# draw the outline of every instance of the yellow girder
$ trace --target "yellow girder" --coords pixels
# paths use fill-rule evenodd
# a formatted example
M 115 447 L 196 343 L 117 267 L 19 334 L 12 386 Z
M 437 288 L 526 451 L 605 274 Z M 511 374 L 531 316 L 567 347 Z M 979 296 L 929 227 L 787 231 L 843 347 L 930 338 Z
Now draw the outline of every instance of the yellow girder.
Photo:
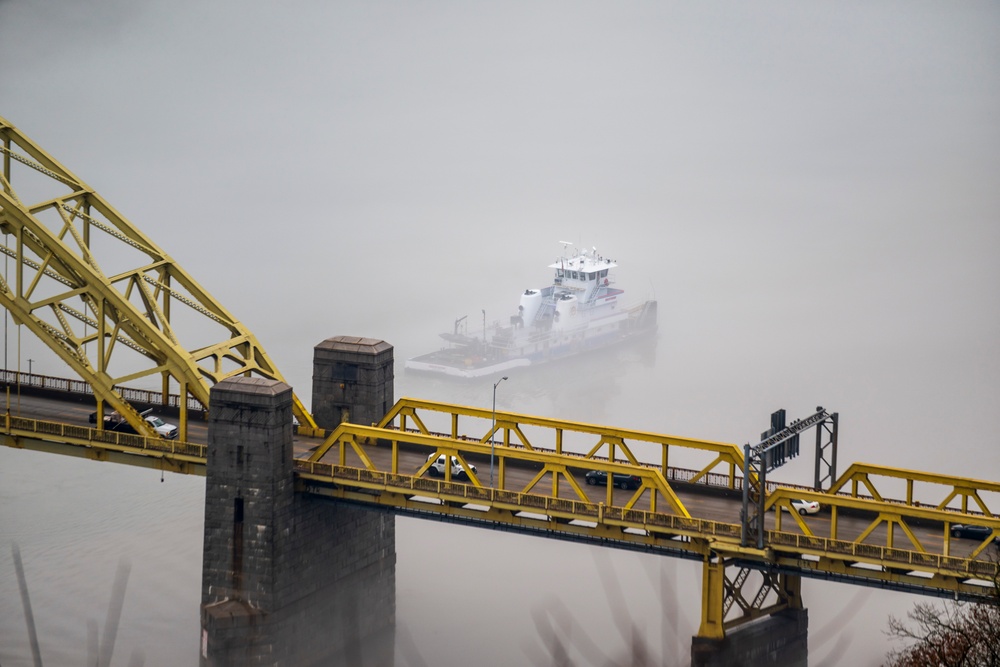
M 837 522 L 838 510 L 846 509 L 864 513 L 873 519 L 861 534 L 846 541 L 855 544 L 869 544 L 868 540 L 880 526 L 886 526 L 884 546 L 890 549 L 894 548 L 894 529 L 897 525 L 918 553 L 929 553 L 912 531 L 913 521 L 921 521 L 928 525 L 940 525 L 942 532 L 943 555 L 948 556 L 950 552 L 950 525 L 957 523 L 982 525 L 991 528 L 994 532 L 974 553 L 978 555 L 1000 531 L 1000 518 L 942 509 L 931 506 L 919 506 L 896 502 L 791 488 L 778 487 L 769 494 L 765 503 L 765 510 L 776 509 L 776 529 L 780 531 L 783 513 L 787 511 L 805 536 L 814 537 L 816 533 L 791 506 L 791 500 L 798 499 L 818 502 L 831 512 L 829 534 L 822 537 L 843 541 Z
M 173 383 L 180 397 L 181 437 L 186 437 L 188 399 L 209 407 L 209 386 L 231 376 L 254 375 L 283 381 L 283 377 L 254 336 L 170 257 L 95 192 L 4 119 L 0 117 L 0 152 L 3 156 L 0 186 L 0 229 L 6 236 L 0 251 L 15 260 L 13 281 L 1 280 L 0 301 L 19 324 L 24 324 L 93 388 L 101 415 L 106 404 L 121 413 L 138 432 L 152 436 L 152 430 L 116 389 L 124 381 L 159 375 L 165 405 Z M 293 410 L 303 426 L 315 428 L 315 422 L 296 396 Z M 208 335 L 218 336 L 214 343 L 194 349 L 185 346 L 186 337 L 203 339 Z M 107 276 L 101 264 L 116 265 L 137 257 L 136 265 Z M 18 190 L 22 180 L 35 201 L 25 202 Z M 137 354 L 127 357 L 115 353 L 119 344 Z M 184 305 L 184 318 L 173 310 Z M 69 303 L 79 297 L 82 307 Z
M 416 423 L 419 431 L 426 434 L 431 432 L 426 425 L 432 415 L 448 416 L 450 435 L 454 438 L 472 438 L 487 444 L 495 432 L 503 431 L 505 443 L 535 449 L 544 447 L 561 454 L 567 434 L 595 438 L 585 457 L 596 462 L 605 458 L 612 461 L 618 460 L 618 452 L 631 464 L 639 465 L 639 458 L 634 451 L 635 444 L 644 443 L 659 448 L 660 469 L 664 476 L 669 468 L 669 450 L 672 446 L 716 455 L 709 464 L 688 481 L 695 482 L 701 481 L 719 465 L 726 465 L 725 477 L 727 486 L 734 489 L 736 477 L 743 471 L 743 448 L 734 444 L 542 417 L 445 403 L 406 397 L 399 399 L 377 426 L 385 427 L 398 422 L 398 429 L 407 430 L 409 421 Z M 540 429 L 547 442 L 544 446 L 535 439 L 530 441 L 525 432 L 525 427 Z M 466 434 L 459 422 L 468 429 L 470 424 L 473 429 Z M 429 413 L 425 419 L 419 416 L 420 412 Z M 598 456 L 605 451 L 609 452 L 606 457 Z M 495 416 L 495 430 L 492 424 Z
M 79 457 L 97 461 L 107 461 L 184 474 L 206 475 L 207 449 L 205 445 L 180 441 L 85 427 L 18 417 L 8 413 L 0 417 L 0 443 L 11 447 Z
M 703 566 L 703 621 L 699 631 L 699 636 L 717 639 L 727 631 L 749 622 L 789 608 L 802 608 L 801 591 L 801 579 L 797 576 L 753 571 L 745 567 L 739 567 L 734 577 L 730 578 L 726 573 L 726 564 L 722 555 L 714 561 L 706 560 Z M 732 609 L 739 610 L 739 615 L 730 618 L 729 613 Z M 719 622 L 713 621 L 712 616 L 718 616 Z M 706 609 L 713 611 L 706 615 Z M 745 595 L 748 590 L 753 595 Z M 718 597 L 722 598 L 720 606 Z
M 962 497 L 961 510 L 967 512 L 970 498 L 987 517 L 993 516 L 980 492 L 1000 493 L 1000 482 L 987 481 L 942 474 L 895 468 L 880 465 L 861 463 L 853 463 L 831 486 L 829 493 L 842 492 L 849 483 L 851 496 L 859 497 L 859 487 L 864 487 L 873 498 L 880 501 L 883 496 L 878 490 L 873 477 L 879 477 L 906 481 L 905 503 L 909 505 L 928 506 L 944 509 L 955 497 Z M 914 486 L 916 482 L 943 487 L 950 489 L 942 499 L 921 500 L 914 497 Z
M 609 473 L 622 473 L 642 478 L 641 485 L 625 508 L 631 508 L 642 495 L 649 493 L 651 506 L 655 508 L 658 499 L 662 498 L 676 514 L 688 518 L 690 514 L 659 469 L 642 465 L 595 459 L 580 455 L 514 446 L 503 443 L 493 445 L 476 438 L 446 436 L 419 431 L 403 431 L 385 427 L 371 427 L 342 423 L 310 454 L 308 461 L 321 462 L 334 450 L 339 465 L 348 465 L 347 453 L 361 443 L 374 447 L 380 441 L 392 443 L 393 448 L 389 472 L 398 472 L 398 444 L 403 443 L 427 447 L 427 454 L 443 454 L 457 458 L 474 486 L 484 486 L 467 461 L 469 454 L 484 460 L 494 455 L 500 469 L 499 488 L 504 489 L 504 471 L 509 462 L 517 462 L 537 468 L 537 472 L 526 487 L 516 490 L 520 493 L 530 493 L 545 476 L 552 475 L 552 497 L 559 497 L 558 478 L 569 479 L 571 492 L 578 498 L 586 497 L 570 468 L 602 470 Z M 426 460 L 414 474 L 422 475 L 430 468 L 431 460 Z M 367 456 L 360 456 L 366 469 L 378 470 Z M 445 466 L 445 481 L 451 481 L 451 466 Z M 612 474 L 609 474 L 608 495 L 610 499 Z

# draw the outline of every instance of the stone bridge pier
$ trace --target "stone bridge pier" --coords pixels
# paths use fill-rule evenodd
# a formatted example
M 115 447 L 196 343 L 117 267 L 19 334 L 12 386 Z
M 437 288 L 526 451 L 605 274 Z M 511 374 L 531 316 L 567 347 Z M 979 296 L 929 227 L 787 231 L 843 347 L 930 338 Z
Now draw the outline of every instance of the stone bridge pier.
M 211 392 L 205 508 L 200 663 L 206 667 L 257 665 L 308 665 L 382 666 L 394 663 L 395 595 L 395 528 L 394 515 L 295 493 L 293 474 L 292 388 L 283 383 L 261 378 L 235 377 L 218 383 Z M 320 426 L 331 430 L 342 420 L 385 413 L 385 402 L 392 406 L 392 347 L 380 340 L 340 337 L 326 340 L 314 349 L 313 412 Z

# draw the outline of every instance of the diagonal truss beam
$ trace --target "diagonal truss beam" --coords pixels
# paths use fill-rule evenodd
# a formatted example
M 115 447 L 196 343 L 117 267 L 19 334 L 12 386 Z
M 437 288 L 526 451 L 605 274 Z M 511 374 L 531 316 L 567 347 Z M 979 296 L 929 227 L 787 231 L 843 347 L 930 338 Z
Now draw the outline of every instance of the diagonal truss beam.
M 308 461 L 321 463 L 331 456 L 341 465 L 347 465 L 347 453 L 359 444 L 378 447 L 378 443 L 392 443 L 393 457 L 380 472 L 398 473 L 398 449 L 401 444 L 415 445 L 430 448 L 434 455 L 423 462 L 416 474 L 421 477 L 438 455 L 455 456 L 474 487 L 486 487 L 467 460 L 470 455 L 488 460 L 492 456 L 496 457 L 500 471 L 498 489 L 507 490 L 504 471 L 509 461 L 533 467 L 537 472 L 525 487 L 516 490 L 521 493 L 537 492 L 536 488 L 544 478 L 552 479 L 550 497 L 563 498 L 559 480 L 566 481 L 569 486 L 568 494 L 577 499 L 585 497 L 575 470 L 592 468 L 606 472 L 610 483 L 614 474 L 627 474 L 641 480 L 634 494 L 626 504 L 625 509 L 634 507 L 640 497 L 649 496 L 651 506 L 655 511 L 659 500 L 678 516 L 690 518 L 690 514 L 672 487 L 657 468 L 624 463 L 595 460 L 579 455 L 498 444 L 492 447 L 472 438 L 459 438 L 416 431 L 403 431 L 388 427 L 366 426 L 342 423 L 326 437 L 323 443 L 312 449 Z M 359 456 L 365 469 L 378 470 L 367 456 Z M 451 481 L 450 466 L 445 465 L 446 480 Z M 608 493 L 610 506 L 611 486 L 609 482 Z
M 377 425 L 381 428 L 394 427 L 406 432 L 412 428 L 423 434 L 443 433 L 457 439 L 474 439 L 483 444 L 488 444 L 496 432 L 503 432 L 502 440 L 505 444 L 523 447 L 529 450 L 551 450 L 561 454 L 569 437 L 582 442 L 585 458 L 595 461 L 624 461 L 635 466 L 641 460 L 650 460 L 650 453 L 654 454 L 664 475 L 669 467 L 669 451 L 680 449 L 711 456 L 711 462 L 692 479 L 684 480 L 694 483 L 700 482 L 721 466 L 725 485 L 732 489 L 736 488 L 737 474 L 743 471 L 743 449 L 735 444 L 550 418 L 458 405 L 403 396 L 389 411 Z M 434 417 L 447 422 L 446 430 L 435 431 L 432 427 Z M 528 428 L 532 429 L 530 439 L 527 433 Z
M 940 541 L 944 556 L 951 555 L 951 526 L 957 523 L 983 526 L 993 531 L 973 553 L 977 555 L 992 542 L 994 536 L 1000 536 L 1000 518 L 937 508 L 929 505 L 918 506 L 891 500 L 854 497 L 844 494 L 811 491 L 799 488 L 778 487 L 767 495 L 765 510 L 776 509 L 775 528 L 781 532 L 783 513 L 788 512 L 804 536 L 848 541 L 856 545 L 877 544 L 891 549 L 896 547 L 894 529 L 898 528 L 914 550 L 919 553 L 932 553 L 932 549 L 918 539 L 913 530 L 916 525 L 931 526 L 940 531 Z M 819 501 L 823 510 L 830 513 L 829 521 L 815 522 L 803 519 L 791 504 L 793 500 Z M 839 525 L 838 518 L 846 514 L 867 517 L 870 523 L 859 535 L 846 534 Z
M 938 473 L 908 470 L 867 463 L 854 463 L 832 485 L 830 493 L 845 492 L 854 497 L 861 497 L 860 489 L 864 488 L 873 499 L 880 500 L 886 495 L 886 480 L 895 480 L 905 482 L 905 504 L 913 506 L 933 507 L 946 510 L 956 498 L 960 499 L 962 512 L 969 512 L 970 500 L 984 516 L 991 517 L 998 512 L 990 511 L 987 494 L 1000 494 L 1000 482 L 973 479 Z M 944 489 L 944 495 L 933 495 L 931 489 Z M 884 491 L 878 490 L 881 485 Z M 922 485 L 915 489 L 916 484 Z

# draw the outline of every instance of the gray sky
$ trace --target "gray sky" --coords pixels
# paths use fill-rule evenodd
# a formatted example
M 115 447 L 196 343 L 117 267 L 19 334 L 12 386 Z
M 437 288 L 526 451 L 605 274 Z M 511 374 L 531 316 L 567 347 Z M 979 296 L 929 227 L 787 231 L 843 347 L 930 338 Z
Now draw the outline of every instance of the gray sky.
M 393 342 L 399 359 L 426 351 L 458 315 L 514 311 L 520 290 L 541 285 L 563 239 L 594 246 L 620 261 L 622 285 L 659 299 L 661 333 L 654 365 L 637 364 L 627 377 L 605 377 L 616 401 L 599 411 L 551 386 L 506 391 L 501 407 L 740 443 L 765 428 L 768 412 L 781 406 L 802 417 L 821 401 L 844 414 L 843 461 L 862 460 L 1000 479 L 1000 409 L 1000 6 L 996 3 L 611 3 L 164 2 L 0 3 L 0 112 L 137 224 L 255 332 L 300 395 L 309 396 L 312 346 L 333 334 L 367 335 Z M 474 405 L 489 404 L 485 391 L 421 386 L 401 377 L 396 396 L 425 389 Z

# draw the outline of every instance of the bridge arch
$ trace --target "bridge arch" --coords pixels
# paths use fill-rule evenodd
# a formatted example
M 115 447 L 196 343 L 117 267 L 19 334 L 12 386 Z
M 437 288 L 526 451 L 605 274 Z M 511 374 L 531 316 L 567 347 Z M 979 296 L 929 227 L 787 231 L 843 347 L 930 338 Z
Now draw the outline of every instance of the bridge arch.
M 4 232 L 0 251 L 13 260 L 14 274 L 0 277 L 0 302 L 19 325 L 25 325 L 92 388 L 101 414 L 107 405 L 121 414 L 142 434 L 153 435 L 151 429 L 123 397 L 119 388 L 126 383 L 159 376 L 164 402 L 174 389 L 179 395 L 181 438 L 186 436 L 188 407 L 192 400 L 209 408 L 209 387 L 231 376 L 255 376 L 285 381 L 255 336 L 154 242 L 98 194 L 7 121 L 0 116 L 0 231 Z M 315 427 L 314 420 L 296 395 L 293 410 L 301 425 Z

